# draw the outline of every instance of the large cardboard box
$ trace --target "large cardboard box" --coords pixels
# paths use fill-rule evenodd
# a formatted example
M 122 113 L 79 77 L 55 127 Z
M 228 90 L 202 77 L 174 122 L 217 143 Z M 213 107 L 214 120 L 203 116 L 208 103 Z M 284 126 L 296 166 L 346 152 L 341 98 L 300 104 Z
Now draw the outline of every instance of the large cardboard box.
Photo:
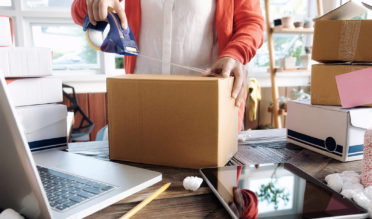
M 344 109 L 340 107 L 332 106 L 311 105 L 308 101 L 290 101 L 287 106 L 288 113 L 286 122 L 287 128 L 287 138 L 288 142 L 292 143 L 327 156 L 342 161 L 348 161 L 359 160 L 363 158 L 363 150 L 364 134 L 367 128 L 371 127 L 372 121 L 372 108 L 362 108 Z
M 116 77 L 107 79 L 110 159 L 188 168 L 196 168 L 216 166 L 224 166 L 237 151 L 238 119 L 237 109 L 234 105 L 234 101 L 231 97 L 233 78 L 223 78 L 192 76 L 160 75 L 147 75 L 138 74 Z
M 16 107 L 16 112 L 18 117 L 26 136 L 31 151 L 43 150 L 46 149 L 56 148 L 67 149 L 67 108 L 65 105 L 55 104 L 46 104 L 44 105 L 38 105 L 30 106 Z
M 367 10 L 357 1 L 349 1 L 349 2 L 317 19 L 315 20 L 314 33 L 312 55 L 312 59 L 321 62 L 349 61 L 360 62 L 372 62 L 372 20 L 353 20 L 352 18 L 359 15 Z
M 347 73 L 365 68 L 369 68 L 372 67 L 371 65 L 356 65 L 334 64 L 318 64 L 312 66 L 311 75 L 311 104 L 330 105 L 341 106 L 341 103 L 338 91 L 335 77 L 338 75 Z
M 62 81 L 58 78 L 47 77 L 45 78 L 32 78 L 10 79 L 6 80 L 9 92 L 10 97 L 14 106 L 23 106 L 41 104 L 53 103 L 62 102 L 63 100 Z

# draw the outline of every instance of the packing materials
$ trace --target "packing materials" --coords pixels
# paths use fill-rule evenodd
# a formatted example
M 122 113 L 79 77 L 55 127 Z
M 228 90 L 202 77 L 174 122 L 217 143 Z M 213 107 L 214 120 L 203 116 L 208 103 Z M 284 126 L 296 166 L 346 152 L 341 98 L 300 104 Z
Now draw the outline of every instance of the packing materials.
M 16 106 L 23 106 L 41 104 L 63 102 L 62 81 L 57 78 L 46 77 L 48 78 L 33 78 L 11 79 L 7 79 L 6 81 L 8 85 L 9 94 L 13 104 Z
M 312 59 L 321 62 L 347 61 L 362 62 L 372 62 L 372 41 L 370 40 L 372 37 L 372 20 L 351 20 L 352 18 L 361 14 L 367 11 L 361 3 L 352 0 L 338 8 L 322 16 L 315 21 L 312 55 Z
M 67 108 L 65 105 L 53 104 L 46 104 L 44 105 L 37 105 L 31 106 L 17 107 L 16 110 L 17 115 L 25 133 L 27 141 L 28 141 L 31 151 L 35 151 L 50 148 L 54 148 L 58 147 L 67 148 Z
M 37 77 L 48 76 L 52 75 L 52 51 L 48 48 L 36 48 L 14 47 L 4 47 L 0 49 L 0 68 L 3 72 L 5 77 L 11 78 L 18 77 Z
M 14 45 L 13 44 L 13 23 L 11 18 L 7 16 L 0 16 L 0 47 L 5 47 Z
M 337 87 L 339 95 L 340 95 L 341 105 L 348 108 L 368 104 L 372 104 L 372 86 L 371 88 L 372 80 L 372 68 L 370 67 L 348 73 L 336 76 Z
M 368 186 L 372 186 L 372 180 L 371 176 L 372 172 L 372 129 L 368 129 L 365 133 L 364 142 L 364 146 L 363 151 L 365 155 L 362 162 L 362 166 L 361 181 L 362 184 L 367 187 Z
M 368 65 L 353 65 L 331 64 L 318 64 L 312 66 L 311 77 L 311 103 L 314 104 L 327 105 L 331 105 L 340 106 L 341 104 L 335 77 L 338 75 L 341 75 L 350 72 L 363 69 L 372 67 L 372 66 Z
M 136 74 L 111 78 L 107 78 L 108 108 L 110 159 L 188 168 L 198 168 L 225 165 L 237 151 L 238 119 L 238 109 L 234 105 L 234 101 L 231 97 L 233 78 L 204 77 L 200 76 L 154 75 Z
M 305 148 L 319 153 L 341 161 L 348 161 L 359 160 L 363 158 L 363 149 L 364 133 L 372 123 L 372 108 L 363 108 L 345 109 L 334 106 L 328 106 L 312 105 L 307 101 L 289 101 L 287 107 L 288 113 L 286 122 L 287 128 L 287 141 Z

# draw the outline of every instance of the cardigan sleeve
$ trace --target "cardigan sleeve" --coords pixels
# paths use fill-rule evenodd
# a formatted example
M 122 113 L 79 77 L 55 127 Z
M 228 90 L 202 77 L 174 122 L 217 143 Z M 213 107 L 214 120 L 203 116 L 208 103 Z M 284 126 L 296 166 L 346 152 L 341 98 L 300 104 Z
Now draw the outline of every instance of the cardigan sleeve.
M 257 50 L 262 46 L 264 38 L 263 34 L 264 32 L 264 20 L 261 9 L 260 4 L 260 0 L 234 0 L 233 30 L 233 34 L 226 46 L 221 53 L 219 57 L 231 57 L 244 64 L 248 63 L 255 55 Z
M 74 1 L 71 6 L 71 14 L 72 18 L 76 24 L 82 26 L 83 24 L 84 19 L 87 14 L 88 13 L 87 8 L 86 0 L 74 0 Z

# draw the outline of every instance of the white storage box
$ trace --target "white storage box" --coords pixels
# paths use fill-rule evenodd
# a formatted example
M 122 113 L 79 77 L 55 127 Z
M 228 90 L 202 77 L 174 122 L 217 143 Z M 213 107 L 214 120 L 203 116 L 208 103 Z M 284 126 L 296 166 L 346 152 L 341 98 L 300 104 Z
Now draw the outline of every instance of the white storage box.
M 19 119 L 24 131 L 31 150 L 32 151 L 54 148 L 59 147 L 66 148 L 67 144 L 67 108 L 65 105 L 53 104 L 47 104 L 41 105 L 19 107 L 16 108 L 17 115 Z
M 1 16 L 0 14 L 0 47 L 5 47 L 12 46 L 13 44 L 13 22 L 11 18 L 7 16 Z
M 363 158 L 363 152 L 364 134 L 366 129 L 372 126 L 372 108 L 365 108 L 345 109 L 335 106 L 329 106 L 311 105 L 309 101 L 289 101 L 287 107 L 288 114 L 286 123 L 287 127 L 287 138 L 288 142 L 301 146 L 305 148 L 333 158 L 342 161 L 348 161 L 359 160 Z
M 6 80 L 8 87 L 9 94 L 12 102 L 15 106 L 24 106 L 40 104 L 55 103 L 62 102 L 63 100 L 62 81 L 57 78 L 53 78 L 47 77 L 49 78 L 35 78 L 13 79 L 8 79 Z
M 5 77 L 11 78 L 18 77 L 37 77 L 48 76 L 52 75 L 52 51 L 48 48 L 37 48 L 15 47 L 0 47 L 0 68 L 3 73 Z

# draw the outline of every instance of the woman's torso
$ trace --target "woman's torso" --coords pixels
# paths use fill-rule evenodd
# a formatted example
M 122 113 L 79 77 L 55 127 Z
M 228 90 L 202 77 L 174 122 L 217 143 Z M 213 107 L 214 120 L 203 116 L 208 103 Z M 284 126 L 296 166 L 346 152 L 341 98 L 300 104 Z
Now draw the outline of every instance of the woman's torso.
M 173 63 L 196 68 L 205 69 L 211 66 L 218 56 L 218 45 L 215 27 L 215 14 L 216 0 L 143 0 L 141 3 L 141 25 L 139 45 L 141 55 L 137 57 L 134 73 L 174 74 L 201 74 L 197 72 L 170 65 L 170 63 Z

